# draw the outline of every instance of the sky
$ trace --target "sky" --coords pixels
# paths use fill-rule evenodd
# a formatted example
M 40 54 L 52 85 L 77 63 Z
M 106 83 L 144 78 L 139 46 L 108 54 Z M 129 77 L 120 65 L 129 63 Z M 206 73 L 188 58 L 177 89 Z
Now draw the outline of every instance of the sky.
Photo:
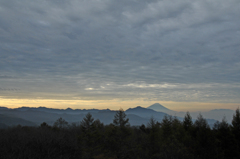
M 0 0 L 0 106 L 5 106 L 11 108 L 26 106 L 34 107 L 43 106 L 55 108 L 65 108 L 70 107 L 74 109 L 107 108 L 114 109 L 134 107 L 139 105 L 146 107 L 154 103 L 160 103 L 172 110 L 207 110 L 219 108 L 234 109 L 240 106 L 240 0 L 118 0 L 11 0 Z

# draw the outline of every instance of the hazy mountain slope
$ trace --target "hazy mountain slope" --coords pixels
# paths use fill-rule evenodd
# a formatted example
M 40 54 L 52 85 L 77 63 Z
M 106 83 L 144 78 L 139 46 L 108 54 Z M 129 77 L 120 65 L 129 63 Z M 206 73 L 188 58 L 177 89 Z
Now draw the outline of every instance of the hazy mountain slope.
M 210 126 L 214 126 L 212 125 L 218 120 L 220 120 L 221 121 L 225 112 L 225 115 L 228 114 L 227 121 L 229 118 L 229 114 L 233 113 L 232 112 L 228 110 L 227 111 L 219 110 L 211 110 L 213 111 L 205 112 L 190 112 L 191 118 L 192 116 L 193 121 L 195 121 L 200 113 L 202 114 L 205 119 L 206 117 L 206 119 Z M 177 116 L 179 120 L 183 120 L 183 119 L 186 114 L 186 112 L 179 112 L 171 110 L 158 103 L 156 103 L 146 108 L 151 109 L 159 112 L 163 112 L 169 115 L 176 116 Z M 226 113 L 227 112 L 229 113 Z
M 206 118 L 210 118 L 210 117 L 217 120 L 221 121 L 225 115 L 227 121 L 228 121 L 230 124 L 233 118 L 233 116 L 235 112 L 235 110 L 225 109 L 215 109 L 204 113 L 203 113 Z
M 158 103 L 155 103 L 150 106 L 146 108 L 152 109 L 156 111 L 169 111 L 171 110 Z
M 7 110 L 9 108 L 5 107 L 0 106 L 0 110 Z
M 223 117 L 225 116 L 228 122 L 231 123 L 233 116 L 233 115 L 235 112 L 235 110 L 225 109 L 216 109 L 212 110 L 203 112 L 198 111 L 196 112 L 190 112 L 190 116 L 191 115 L 193 119 L 196 119 L 200 113 L 203 117 L 207 119 L 212 119 L 220 121 L 222 121 Z M 186 113 L 187 112 L 175 112 L 171 114 L 173 114 L 174 114 L 180 117 L 184 117 Z M 168 113 L 170 114 L 172 113 Z
M 7 115 L 11 115 L 20 118 L 30 121 L 31 121 L 39 125 L 40 124 L 43 122 L 47 122 L 49 124 L 53 124 L 57 119 L 61 117 L 68 121 L 69 122 L 78 122 L 82 120 L 85 115 L 86 114 L 77 114 L 79 115 L 68 114 L 64 113 L 64 114 L 51 113 L 38 111 L 28 110 L 24 111 L 14 110 L 5 110 L 0 112 L 3 113 Z
M 125 112 L 127 115 L 132 114 L 145 118 L 150 119 L 152 117 L 153 117 L 158 120 L 162 120 L 164 116 L 168 116 L 168 114 L 162 112 L 158 112 L 151 109 L 145 108 L 138 106 L 139 107 L 131 108 L 127 109 Z
M 20 125 L 25 126 L 36 126 L 36 124 L 30 121 L 20 118 L 12 116 L 0 114 L 0 122 L 2 125 L 0 126 L 16 126 L 20 124 Z
M 109 124 L 113 121 L 116 111 L 112 111 L 108 109 L 103 110 L 93 109 L 88 110 L 84 109 L 83 110 L 79 109 L 74 110 L 69 108 L 67 109 L 53 109 L 44 107 L 34 108 L 24 107 L 13 109 L 9 109 L 1 106 L 0 113 L 8 116 L 12 116 L 16 118 L 20 118 L 27 121 L 30 121 L 39 125 L 43 122 L 46 122 L 51 125 L 59 118 L 61 117 L 70 123 L 74 122 L 79 124 L 88 112 L 92 114 L 92 116 L 96 119 L 98 119 L 105 124 Z M 184 112 L 175 112 L 171 110 L 170 111 L 170 113 L 159 112 L 148 108 L 144 108 L 139 106 L 138 107 L 132 108 L 127 109 L 125 112 L 127 114 L 127 118 L 129 118 L 129 121 L 131 125 L 137 125 L 146 124 L 148 123 L 150 118 L 153 117 L 158 121 L 160 122 L 163 118 L 165 116 L 169 114 L 175 116 L 177 116 L 178 119 L 182 121 L 186 113 Z M 204 118 L 206 118 L 210 125 L 211 124 L 215 122 L 216 122 L 216 120 L 212 120 L 212 117 L 206 116 L 208 115 L 203 114 Z M 155 104 L 151 106 L 157 107 L 162 109 L 160 110 L 169 110 L 163 106 L 155 103 Z M 193 119 L 193 120 L 197 118 L 197 115 L 199 115 L 199 111 L 194 113 L 190 113 Z M 216 115 L 218 111 L 225 111 L 221 110 L 214 110 L 210 113 L 216 113 Z M 231 111 L 228 112 L 232 113 Z
M 37 109 L 32 110 L 30 109 L 25 108 L 20 110 L 16 109 L 10 109 L 2 111 L 0 112 L 8 115 L 14 116 L 17 118 L 22 118 L 22 119 L 27 121 L 28 120 L 33 122 L 37 124 L 35 125 L 40 125 L 42 122 L 46 122 L 51 125 L 59 118 L 61 117 L 69 123 L 75 122 L 73 123 L 79 123 L 82 121 L 86 114 L 86 110 L 84 113 L 80 114 L 72 114 L 74 113 L 68 114 L 68 112 L 66 110 L 64 114 L 62 111 L 62 114 L 44 112 L 42 111 L 37 111 Z M 90 112 L 92 115 L 94 119 L 98 119 L 105 124 L 109 124 L 113 122 L 114 116 L 116 113 L 116 111 L 104 110 L 98 110 L 96 113 L 96 111 L 92 113 Z M 129 118 L 130 125 L 140 125 L 149 121 L 149 119 L 143 118 L 133 114 L 131 114 L 126 117 Z M 21 122 L 20 122 L 15 125 L 22 124 L 22 122 Z M 58 111 L 57 109 L 56 112 Z
M 52 108 L 40 107 L 19 107 L 21 108 L 17 108 L 13 110 L 24 111 L 29 111 L 27 110 L 37 111 L 50 113 L 63 114 L 65 113 L 70 114 L 87 114 L 88 112 L 92 113 L 96 113 L 100 110 L 96 109 L 73 109 L 69 108 L 65 109 L 56 109 Z
M 5 129 L 9 127 L 5 124 L 1 123 L 0 123 L 0 129 Z
M 174 114 L 175 111 L 169 109 L 158 103 L 156 103 L 146 108 L 151 109 L 159 112 L 163 112 L 171 115 L 175 115 Z

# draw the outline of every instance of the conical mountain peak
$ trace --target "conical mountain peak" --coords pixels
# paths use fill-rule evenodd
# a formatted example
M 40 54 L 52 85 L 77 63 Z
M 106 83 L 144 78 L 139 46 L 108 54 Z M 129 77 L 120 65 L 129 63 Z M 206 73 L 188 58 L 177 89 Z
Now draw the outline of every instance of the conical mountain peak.
M 171 110 L 158 103 L 156 103 L 146 108 L 152 109 L 156 111 L 171 111 Z

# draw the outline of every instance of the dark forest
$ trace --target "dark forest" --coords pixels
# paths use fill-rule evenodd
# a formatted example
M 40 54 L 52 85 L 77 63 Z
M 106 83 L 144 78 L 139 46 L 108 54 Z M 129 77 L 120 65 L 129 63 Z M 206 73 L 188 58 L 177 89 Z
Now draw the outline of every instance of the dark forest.
M 22 126 L 20 125 L 0 130 L 0 158 L 5 159 L 11 159 L 15 158 L 24 159 L 44 159 L 42 158 L 51 159 L 55 158 L 74 159 L 149 159 L 183 159 L 232 159 L 239 158 L 240 153 L 240 112 L 237 108 L 230 125 L 224 118 L 221 122 L 216 122 L 211 129 L 206 120 L 200 114 L 195 122 L 193 122 L 190 113 L 187 112 L 182 122 L 175 117 L 169 116 L 165 116 L 161 122 L 156 121 L 153 116 L 147 125 L 135 126 L 129 126 L 129 120 L 124 111 L 120 109 L 116 113 L 112 123 L 108 125 L 104 125 L 100 120 L 94 119 L 89 112 L 83 120 L 78 123 L 68 124 L 68 122 L 61 117 L 51 126 L 44 122 L 39 127 Z

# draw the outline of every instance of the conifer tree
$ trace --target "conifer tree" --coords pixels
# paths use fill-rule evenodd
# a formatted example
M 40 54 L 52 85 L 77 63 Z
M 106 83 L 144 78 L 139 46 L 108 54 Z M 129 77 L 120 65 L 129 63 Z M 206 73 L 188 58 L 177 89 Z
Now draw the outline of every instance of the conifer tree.
M 67 128 L 68 124 L 68 122 L 61 117 L 60 118 L 56 120 L 56 123 L 55 121 L 53 127 L 62 129 L 63 128 Z
M 232 124 L 232 133 L 234 134 L 237 144 L 237 151 L 239 156 L 240 152 L 239 154 L 240 148 L 240 113 L 239 108 L 238 108 L 235 113 L 235 115 L 233 115 Z
M 236 111 L 235 115 L 233 115 L 232 126 L 233 134 L 234 132 L 235 136 L 238 136 L 240 139 L 240 114 L 239 107 Z
M 237 149 L 236 145 L 235 147 L 236 143 L 235 139 L 230 130 L 230 126 L 227 121 L 225 115 L 224 118 L 223 117 L 222 122 L 217 122 L 214 124 L 213 131 L 215 131 L 215 135 L 218 140 L 218 145 L 219 145 L 221 149 L 221 155 L 225 158 L 233 158 L 237 155 L 236 152 Z
M 192 118 L 193 117 L 191 117 L 189 112 L 187 112 L 185 116 L 183 121 L 183 125 L 185 130 L 189 130 L 192 126 L 193 125 Z
M 119 109 L 119 111 L 117 111 L 114 117 L 113 123 L 115 124 L 113 125 L 120 126 L 121 128 L 129 125 L 129 120 L 130 119 L 126 118 L 126 115 L 123 109 L 121 109 L 123 108 Z
M 215 148 L 215 141 L 216 141 L 213 135 L 209 125 L 208 124 L 206 118 L 205 120 L 201 114 L 200 113 L 196 120 L 194 123 L 194 133 L 195 139 L 196 148 L 195 146 L 196 151 L 195 153 L 201 157 L 199 158 L 214 158 L 215 152 L 217 150 L 213 149 Z
M 200 129 L 209 129 L 210 128 L 208 124 L 206 118 L 205 120 L 201 114 L 199 114 L 197 118 L 197 119 L 194 124 L 195 128 Z
M 173 121 L 172 116 L 164 116 L 164 117 L 161 123 L 161 127 L 163 132 L 163 136 L 165 140 L 166 139 L 172 135 L 172 119 Z
M 90 113 L 86 114 L 85 118 L 83 118 L 83 120 L 81 122 L 81 126 L 84 130 L 88 130 L 93 127 L 94 119 Z
M 154 129 L 157 123 L 153 116 L 152 116 L 149 121 L 147 125 L 149 127 L 147 128 Z

